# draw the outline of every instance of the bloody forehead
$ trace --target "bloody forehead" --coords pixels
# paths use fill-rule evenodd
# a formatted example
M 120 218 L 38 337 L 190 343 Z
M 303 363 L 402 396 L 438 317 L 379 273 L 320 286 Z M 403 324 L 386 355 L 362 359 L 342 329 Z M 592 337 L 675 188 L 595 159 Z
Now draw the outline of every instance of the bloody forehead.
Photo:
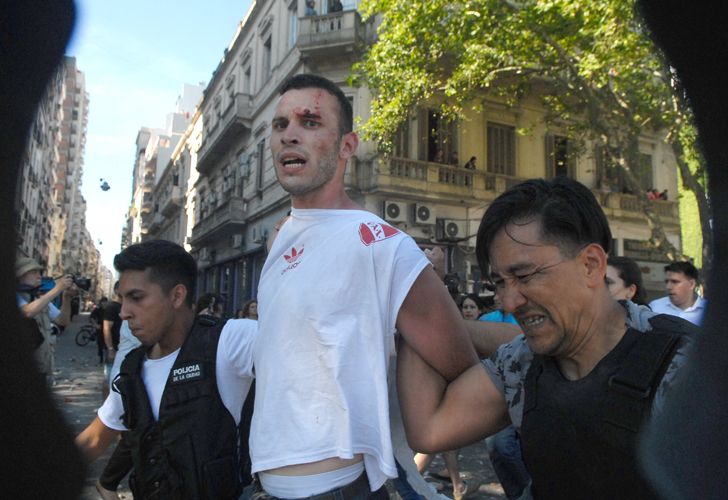
M 299 106 L 293 108 L 292 112 L 296 115 L 303 118 L 310 118 L 314 117 L 319 118 L 321 117 L 319 110 L 320 108 L 317 107 L 316 110 L 312 110 L 308 107 L 303 106 Z
M 320 117 L 322 114 L 322 106 L 324 105 L 327 92 L 322 89 L 295 89 L 298 91 L 288 91 L 291 92 L 297 92 L 290 96 L 293 105 L 291 110 L 296 115 L 302 117 L 308 117 L 315 116 Z

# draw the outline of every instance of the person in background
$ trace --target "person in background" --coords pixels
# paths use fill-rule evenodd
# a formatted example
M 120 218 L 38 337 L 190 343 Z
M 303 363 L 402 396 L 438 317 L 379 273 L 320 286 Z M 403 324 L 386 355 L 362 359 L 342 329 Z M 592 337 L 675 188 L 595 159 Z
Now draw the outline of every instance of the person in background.
M 451 155 L 450 156 L 450 162 L 449 160 L 450 165 L 454 166 L 458 166 L 459 164 L 459 156 L 457 151 L 452 151 Z
M 111 370 L 115 359 L 119 343 L 120 331 L 122 320 L 120 316 L 121 308 L 120 298 L 118 294 L 119 282 L 117 281 L 114 286 L 114 300 L 108 302 L 104 308 L 103 323 L 103 334 L 106 351 L 106 360 L 104 366 L 104 383 L 102 390 L 104 399 L 109 395 L 109 382 Z
M 316 16 L 317 12 L 315 8 L 315 4 L 314 0 L 306 0 L 306 4 L 305 13 L 306 16 Z
M 16 301 L 22 315 L 26 318 L 32 318 L 36 323 L 42 338 L 38 337 L 39 343 L 34 351 L 39 371 L 45 376 L 48 383 L 53 383 L 55 337 L 53 333 L 53 323 L 59 326 L 65 326 L 70 323 L 71 300 L 74 289 L 71 275 L 67 275 L 57 280 L 53 288 L 41 296 L 36 295 L 41 284 L 43 267 L 38 262 L 31 258 L 24 257 L 16 260 L 15 273 L 17 281 Z M 62 295 L 62 302 L 60 310 L 51 303 L 58 295 Z
M 333 0 L 333 1 L 329 10 L 329 12 L 333 13 L 334 12 L 339 12 L 343 10 L 343 6 L 341 0 Z
M 466 169 L 475 170 L 476 168 L 476 160 L 477 160 L 476 156 L 473 156 L 465 163 L 464 168 Z
M 510 313 L 504 312 L 500 300 L 496 293 L 493 297 L 495 308 L 496 309 L 485 314 L 480 317 L 480 321 L 501 322 L 517 325 L 518 323 L 514 316 Z
M 99 357 L 99 365 L 103 364 L 105 358 L 106 350 L 103 332 L 103 317 L 104 313 L 103 311 L 108 301 L 107 297 L 102 297 L 99 302 L 90 314 L 88 319 L 94 328 L 96 333 L 97 353 Z
M 520 498 L 530 482 L 530 477 L 522 458 L 520 438 L 515 428 L 511 425 L 493 435 L 486 438 L 485 442 L 492 465 L 507 498 L 511 500 Z M 479 321 L 503 323 L 519 325 L 513 314 L 504 311 L 498 294 L 493 294 L 495 310 L 481 316 Z
M 619 256 L 609 256 L 607 262 L 606 282 L 611 295 L 617 300 L 630 300 L 639 305 L 647 305 L 646 298 L 646 291 L 643 284 L 642 277 L 642 273 L 635 261 L 627 257 Z
M 247 318 L 255 320 L 259 319 L 258 318 L 258 304 L 256 299 L 251 299 L 244 303 L 242 309 L 239 310 L 236 316 L 238 319 Z
M 665 281 L 667 296 L 651 301 L 649 306 L 654 312 L 678 316 L 700 326 L 702 322 L 707 305 L 707 301 L 696 293 L 696 288 L 699 283 L 699 272 L 691 262 L 674 262 L 664 267 L 666 276 Z
M 219 295 L 211 293 L 206 293 L 199 297 L 195 309 L 195 315 L 207 315 L 222 319 L 224 310 L 224 299 Z
M 463 318 L 467 320 L 478 320 L 485 311 L 485 306 L 481 298 L 477 294 L 471 293 L 463 297 L 460 307 Z

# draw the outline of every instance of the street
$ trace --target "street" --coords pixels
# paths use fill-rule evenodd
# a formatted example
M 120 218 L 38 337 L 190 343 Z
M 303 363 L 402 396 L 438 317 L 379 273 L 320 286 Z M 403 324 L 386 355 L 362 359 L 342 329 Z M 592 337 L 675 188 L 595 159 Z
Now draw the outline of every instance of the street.
M 88 322 L 88 313 L 83 313 L 73 318 L 73 322 L 57 340 L 55 383 L 53 392 L 58 405 L 75 435 L 83 430 L 95 416 L 96 409 L 102 404 L 102 392 L 103 368 L 98 363 L 95 341 L 83 347 L 78 346 L 75 342 L 75 335 L 79 328 Z M 467 481 L 481 481 L 478 493 L 468 498 L 483 500 L 505 499 L 492 467 L 484 443 L 480 442 L 460 450 L 459 461 L 463 478 Z M 81 500 L 95 500 L 100 498 L 95 489 L 94 484 L 114 448 L 110 447 L 104 455 L 89 467 L 89 474 L 83 489 Z M 436 485 L 441 486 L 441 493 L 452 498 L 452 489 L 449 482 L 432 481 Z M 119 491 L 120 497 L 128 500 L 133 498 L 125 480 Z M 445 465 L 439 455 L 432 463 L 430 471 L 438 471 Z M 393 492 L 391 498 L 399 498 Z

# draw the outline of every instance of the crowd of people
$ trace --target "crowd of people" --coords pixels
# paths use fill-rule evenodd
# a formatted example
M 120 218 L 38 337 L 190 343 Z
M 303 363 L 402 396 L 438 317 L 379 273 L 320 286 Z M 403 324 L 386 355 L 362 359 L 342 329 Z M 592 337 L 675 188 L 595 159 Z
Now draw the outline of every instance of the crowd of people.
M 350 102 L 334 83 L 314 75 L 295 75 L 282 86 L 271 124 L 270 147 L 279 184 L 291 195 L 291 213 L 273 230 L 257 296 L 226 321 L 222 296 L 202 294 L 195 304 L 197 270 L 193 257 L 177 244 L 159 240 L 130 245 L 115 257 L 117 307 L 107 301 L 93 321 L 99 326 L 111 390 L 93 421 L 75 440 L 91 461 L 112 445 L 117 447 L 96 487 L 105 498 L 113 498 L 120 480 L 131 472 L 130 486 L 137 498 L 353 498 L 388 498 L 385 482 L 390 478 L 417 497 L 434 495 L 421 478 L 434 454 L 444 453 L 446 468 L 429 474 L 450 479 L 456 500 L 477 493 L 477 483 L 460 478 L 457 449 L 485 438 L 493 465 L 508 498 L 657 498 L 637 461 L 638 432 L 645 423 L 663 410 L 708 303 L 696 293 L 700 278 L 693 264 L 682 262 L 665 266 L 667 295 L 648 304 L 640 267 L 629 259 L 610 256 L 612 236 L 605 214 L 589 189 L 569 178 L 524 181 L 498 196 L 485 211 L 477 236 L 476 255 L 493 293 L 489 299 L 442 285 L 446 269 L 441 251 L 422 252 L 412 238 L 357 205 L 344 190 L 344 169 L 358 147 Z M 41 299 L 32 295 L 41 271 L 37 263 L 21 259 L 16 267 L 19 305 L 25 316 L 63 323 L 66 312 L 53 311 L 49 301 L 72 286 L 66 277 Z M 393 431 L 400 411 L 407 439 Z

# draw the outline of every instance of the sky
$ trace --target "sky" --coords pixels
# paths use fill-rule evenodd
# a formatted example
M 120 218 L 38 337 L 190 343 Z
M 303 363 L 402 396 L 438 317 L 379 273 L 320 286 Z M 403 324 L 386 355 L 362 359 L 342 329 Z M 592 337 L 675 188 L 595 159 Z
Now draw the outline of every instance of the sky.
M 207 83 L 250 5 L 250 0 L 144 0 L 76 0 L 77 16 L 75 29 L 65 55 L 76 57 L 77 68 L 84 73 L 90 103 L 84 162 L 82 193 L 87 202 L 87 227 L 101 254 L 102 261 L 109 269 L 113 269 L 113 256 L 120 251 L 121 235 L 130 203 L 136 135 L 141 127 L 164 128 L 167 113 L 174 111 L 175 103 L 184 83 L 196 84 Z M 100 187 L 102 178 L 112 187 L 105 193 Z

